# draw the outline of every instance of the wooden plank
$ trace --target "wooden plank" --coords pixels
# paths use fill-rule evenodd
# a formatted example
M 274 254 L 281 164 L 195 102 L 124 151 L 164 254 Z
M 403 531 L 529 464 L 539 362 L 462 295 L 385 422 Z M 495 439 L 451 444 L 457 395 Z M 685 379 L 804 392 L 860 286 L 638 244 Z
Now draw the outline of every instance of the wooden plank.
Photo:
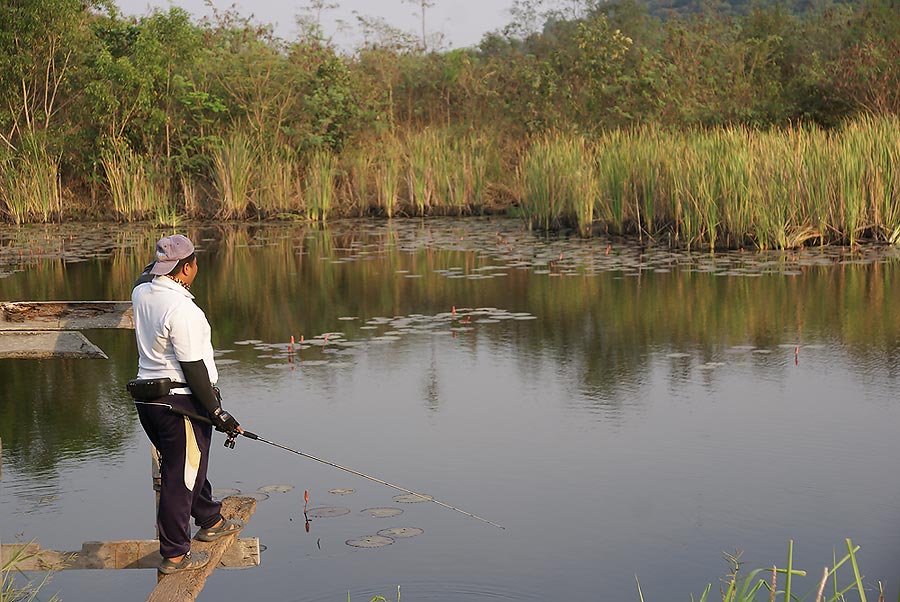
M 79 332 L 75 331 L 0 331 L 0 359 L 36 359 L 59 358 L 89 358 L 108 359 L 107 355 Z
M 0 302 L 0 331 L 43 330 L 75 330 L 99 328 L 115 328 L 134 329 L 131 301 L 46 301 L 40 302 L 24 301 L 22 302 Z
M 41 549 L 37 543 L 23 544 L 2 544 L 2 563 L 6 562 L 21 550 L 21 560 L 16 563 L 16 568 L 25 571 L 104 569 L 157 569 L 161 560 L 158 540 L 124 540 L 126 541 L 85 542 L 80 551 L 64 552 Z M 218 568 L 245 568 L 259 565 L 259 538 L 241 538 L 233 541 L 232 545 L 224 552 Z
M 228 535 L 214 542 L 203 542 L 193 541 L 191 545 L 194 551 L 206 550 L 210 556 L 210 561 L 204 568 L 166 575 L 159 574 L 159 581 L 157 586 L 149 596 L 148 602 L 193 602 L 204 586 L 207 579 L 218 565 L 224 553 L 236 536 Z M 256 508 L 257 502 L 254 498 L 232 496 L 223 500 L 222 513 L 226 518 L 238 518 L 247 523 Z

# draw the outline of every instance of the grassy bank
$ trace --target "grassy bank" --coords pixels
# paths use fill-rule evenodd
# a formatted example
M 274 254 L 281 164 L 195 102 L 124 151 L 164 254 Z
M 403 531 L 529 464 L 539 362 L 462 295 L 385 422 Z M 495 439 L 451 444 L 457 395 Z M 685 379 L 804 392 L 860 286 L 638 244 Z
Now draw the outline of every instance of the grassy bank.
M 655 127 L 612 131 L 593 137 L 556 133 L 526 141 L 508 140 L 497 134 L 428 129 L 391 135 L 335 153 L 319 150 L 303 154 L 287 148 L 263 148 L 240 131 L 227 136 L 214 154 L 209 177 L 180 177 L 176 183 L 149 157 L 138 156 L 121 143 L 104 155 L 105 185 L 97 195 L 108 210 L 103 214 L 127 221 L 148 219 L 170 224 L 181 216 L 213 216 L 224 219 L 271 218 L 324 221 L 333 216 L 368 215 L 462 215 L 514 210 L 536 229 L 576 228 L 584 237 L 599 230 L 677 246 L 700 248 L 793 248 L 810 244 L 855 244 L 862 240 L 897 242 L 900 237 L 900 118 L 861 118 L 832 131 L 806 127 L 759 131 L 740 126 L 676 132 Z M 84 218 L 61 199 L 57 162 L 38 145 L 0 167 L 5 186 L 0 191 L 0 209 L 8 222 L 21 223 Z

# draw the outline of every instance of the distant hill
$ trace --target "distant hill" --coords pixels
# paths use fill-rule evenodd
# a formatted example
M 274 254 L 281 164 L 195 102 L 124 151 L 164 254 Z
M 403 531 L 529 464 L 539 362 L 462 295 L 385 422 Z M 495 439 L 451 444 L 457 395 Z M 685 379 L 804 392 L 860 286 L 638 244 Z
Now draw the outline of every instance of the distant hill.
M 827 8 L 829 6 L 859 4 L 858 0 L 837 1 L 833 0 L 789 0 L 785 1 L 771 0 L 635 0 L 635 4 L 646 8 L 648 14 L 662 18 L 677 15 L 683 16 L 712 10 L 732 15 L 744 15 L 756 8 L 764 8 L 776 6 L 781 6 L 796 14 L 801 14 L 811 10 Z M 618 3 L 614 1 L 609 4 L 614 6 Z

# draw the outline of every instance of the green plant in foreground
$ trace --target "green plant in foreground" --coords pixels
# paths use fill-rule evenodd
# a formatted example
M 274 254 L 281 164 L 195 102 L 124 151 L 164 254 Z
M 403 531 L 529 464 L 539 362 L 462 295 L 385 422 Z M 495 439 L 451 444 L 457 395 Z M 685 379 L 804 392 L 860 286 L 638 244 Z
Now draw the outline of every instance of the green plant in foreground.
M 775 602 L 779 597 L 786 602 L 794 600 L 806 600 L 815 591 L 814 602 L 834 602 L 846 600 L 845 594 L 855 589 L 861 602 L 867 602 L 865 590 L 856 557 L 860 546 L 854 546 L 849 538 L 845 540 L 848 552 L 839 561 L 835 552 L 832 568 L 824 567 L 821 579 L 816 581 L 814 589 L 801 596 L 794 594 L 794 577 L 807 577 L 807 571 L 795 569 L 793 563 L 793 540 L 789 540 L 787 564 L 784 568 L 773 567 L 756 569 L 744 576 L 740 575 L 741 563 L 738 555 L 725 555 L 730 564 L 730 571 L 722 581 L 720 588 L 722 602 Z M 849 562 L 852 578 L 847 585 L 839 585 L 837 572 L 840 568 Z M 710 582 L 699 599 L 699 602 L 708 602 L 712 587 Z M 637 576 L 635 576 L 640 601 L 645 602 Z M 778 588 L 783 575 L 783 590 Z M 883 600 L 883 591 L 878 599 Z
M 33 557 L 33 553 L 28 552 L 28 546 L 24 545 L 15 551 L 15 553 L 0 566 L 0 602 L 31 602 L 36 600 L 41 589 L 49 582 L 52 572 L 45 573 L 40 581 L 27 580 L 24 584 L 15 584 L 14 573 L 22 573 L 16 568 L 19 564 Z M 60 599 L 55 593 L 48 602 L 55 602 Z

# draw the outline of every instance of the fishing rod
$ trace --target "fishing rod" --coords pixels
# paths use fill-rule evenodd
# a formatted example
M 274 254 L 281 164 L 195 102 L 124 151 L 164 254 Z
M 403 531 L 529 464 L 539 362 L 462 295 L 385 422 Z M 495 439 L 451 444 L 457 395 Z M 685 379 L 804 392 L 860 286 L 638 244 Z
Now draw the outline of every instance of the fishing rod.
M 505 530 L 505 527 L 459 508 L 438 500 L 430 496 L 413 491 L 352 469 L 315 456 L 266 439 L 250 431 L 243 430 L 240 434 L 247 438 L 265 443 L 284 450 L 378 483 L 408 494 L 416 496 L 462 514 L 480 521 Z M 209 424 L 213 424 L 211 419 L 171 405 L 162 403 L 153 403 L 157 405 L 167 407 L 171 412 Z M 228 435 L 225 446 L 234 448 L 234 436 Z

